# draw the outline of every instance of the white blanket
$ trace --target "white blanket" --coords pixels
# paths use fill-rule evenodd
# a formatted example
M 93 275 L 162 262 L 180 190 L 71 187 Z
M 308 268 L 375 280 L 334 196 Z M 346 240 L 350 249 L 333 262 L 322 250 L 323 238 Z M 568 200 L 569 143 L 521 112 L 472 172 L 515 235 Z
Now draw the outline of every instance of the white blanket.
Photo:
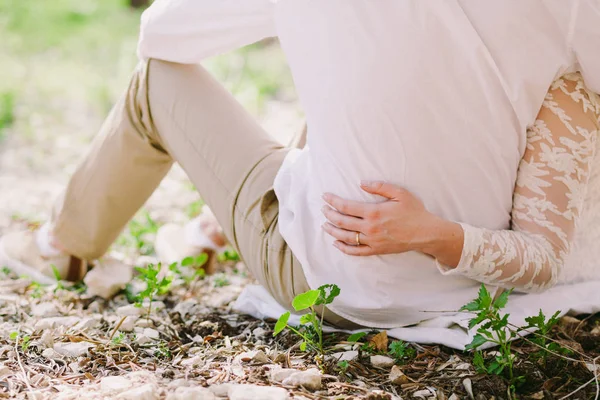
M 589 281 L 580 283 L 557 286 L 545 292 L 536 294 L 512 294 L 504 311 L 510 314 L 509 322 L 518 326 L 524 325 L 526 317 L 536 315 L 541 308 L 548 318 L 557 311 L 561 311 L 561 315 L 570 314 L 583 314 L 600 312 L 600 281 Z M 390 329 L 388 331 L 389 336 L 406 341 L 424 344 L 439 344 L 461 350 L 470 342 L 475 332 L 468 330 L 468 321 L 472 315 L 467 313 L 450 313 L 446 316 L 433 318 L 413 326 Z M 277 303 L 263 287 L 256 285 L 248 285 L 233 305 L 234 310 L 262 319 L 267 318 L 277 318 L 287 310 Z M 290 324 L 299 324 L 299 315 L 291 315 Z M 326 326 L 326 330 L 331 331 L 336 329 Z

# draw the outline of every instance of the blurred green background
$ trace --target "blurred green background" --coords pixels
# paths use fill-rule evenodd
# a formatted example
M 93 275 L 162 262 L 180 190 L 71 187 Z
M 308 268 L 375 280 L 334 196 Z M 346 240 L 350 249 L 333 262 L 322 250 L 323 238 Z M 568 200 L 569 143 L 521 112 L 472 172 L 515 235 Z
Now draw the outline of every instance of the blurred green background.
M 130 74 L 137 60 L 135 53 L 141 10 L 130 7 L 129 0 L 0 0 L 0 140 L 15 134 L 36 139 L 38 127 L 51 127 L 57 131 L 85 130 L 88 136 L 92 134 L 126 85 Z M 293 103 L 296 99 L 289 71 L 276 41 L 267 41 L 221 56 L 207 60 L 205 64 L 234 94 L 248 109 L 260 118 L 268 112 L 268 103 L 272 101 Z
M 136 49 L 141 9 L 130 7 L 131 0 L 0 0 L 0 234 L 8 230 L 21 229 L 24 222 L 42 221 L 47 217 L 54 198 L 59 194 L 112 106 L 127 86 L 130 75 L 137 62 Z M 284 142 L 302 127 L 302 114 L 298 106 L 293 84 L 285 58 L 276 40 L 267 40 L 239 50 L 205 60 L 204 64 L 275 137 Z M 184 220 L 199 211 L 198 195 L 180 169 L 174 168 L 145 208 L 158 221 Z M 195 213 L 188 212 L 193 205 Z

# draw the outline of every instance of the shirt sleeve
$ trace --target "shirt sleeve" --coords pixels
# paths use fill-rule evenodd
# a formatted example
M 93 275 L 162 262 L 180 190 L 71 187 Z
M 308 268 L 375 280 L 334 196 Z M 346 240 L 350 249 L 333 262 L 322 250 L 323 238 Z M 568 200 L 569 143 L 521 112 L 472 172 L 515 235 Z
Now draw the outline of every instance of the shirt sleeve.
M 587 86 L 594 92 L 600 93 L 600 0 L 578 0 L 574 3 L 575 7 L 571 36 L 571 47 L 583 76 Z
M 197 63 L 208 57 L 229 51 L 276 35 L 273 17 L 274 0 L 157 0 L 142 14 L 140 34 L 138 45 L 138 56 L 142 59 L 154 58 L 172 62 L 192 64 Z
M 600 114 L 600 103 L 596 95 L 587 90 L 579 74 L 571 74 L 556 81 L 548 93 L 536 121 L 528 131 L 526 151 L 519 167 L 513 202 L 511 230 L 487 230 L 461 223 L 464 231 L 464 246 L 459 264 L 454 270 L 438 263 L 438 267 L 443 274 L 459 274 L 487 284 L 510 288 L 523 292 L 543 291 L 556 283 L 572 246 L 575 229 L 582 210 L 592 162 L 595 156 Z

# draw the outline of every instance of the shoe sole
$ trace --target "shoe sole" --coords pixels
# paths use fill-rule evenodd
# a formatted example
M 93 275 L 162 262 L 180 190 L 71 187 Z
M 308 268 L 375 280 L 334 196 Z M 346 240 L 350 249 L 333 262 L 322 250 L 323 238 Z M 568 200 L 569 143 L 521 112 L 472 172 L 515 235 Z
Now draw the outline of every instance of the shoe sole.
M 20 276 L 25 276 L 41 284 L 51 285 L 56 283 L 56 280 L 49 277 L 43 274 L 36 269 L 29 266 L 17 260 L 10 258 L 6 253 L 4 249 L 4 238 L 0 238 L 0 267 L 6 267 L 15 273 Z

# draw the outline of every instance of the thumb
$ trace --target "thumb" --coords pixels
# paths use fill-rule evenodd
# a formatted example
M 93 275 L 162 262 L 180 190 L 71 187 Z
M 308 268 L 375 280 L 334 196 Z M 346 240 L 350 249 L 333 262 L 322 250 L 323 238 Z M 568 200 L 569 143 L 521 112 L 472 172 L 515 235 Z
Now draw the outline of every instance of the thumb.
M 386 198 L 391 199 L 398 197 L 402 193 L 404 189 L 396 185 L 384 182 L 378 181 L 361 181 L 361 188 L 368 193 L 382 196 Z

